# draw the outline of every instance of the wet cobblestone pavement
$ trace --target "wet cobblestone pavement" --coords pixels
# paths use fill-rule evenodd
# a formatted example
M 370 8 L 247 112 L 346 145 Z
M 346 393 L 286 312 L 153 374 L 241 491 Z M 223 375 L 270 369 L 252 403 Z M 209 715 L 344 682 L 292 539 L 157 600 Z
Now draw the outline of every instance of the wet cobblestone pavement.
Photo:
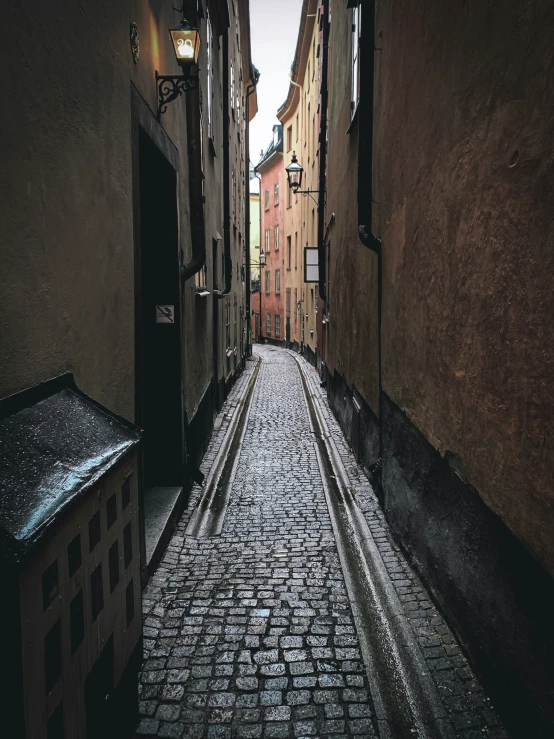
M 259 737 L 299 739 L 318 736 L 331 738 L 378 736 L 374 708 L 328 511 L 300 377 L 295 360 L 288 352 L 263 347 L 260 351 L 263 357 L 221 536 L 198 540 L 185 536 L 185 528 L 201 489 L 195 488 L 188 511 L 183 516 L 160 565 L 143 594 L 145 653 L 140 689 L 141 721 L 137 736 L 221 739 Z M 400 580 L 404 602 L 421 620 L 419 633 L 439 669 L 446 669 L 443 681 L 462 707 L 455 713 L 459 724 L 451 736 L 505 737 L 448 631 L 442 637 L 442 620 L 430 625 L 427 618 L 440 618 L 420 584 L 414 579 L 385 535 L 381 544 L 388 550 L 392 579 Z M 360 503 L 365 505 L 374 528 L 383 524 L 374 508 L 368 481 L 357 471 Z M 211 464 L 223 432 L 214 435 L 203 466 Z M 247 382 L 255 363 L 251 362 L 234 389 L 235 396 Z M 471 706 L 467 693 L 478 695 Z M 450 659 L 441 651 L 450 647 Z M 484 711 L 489 710 L 489 725 Z

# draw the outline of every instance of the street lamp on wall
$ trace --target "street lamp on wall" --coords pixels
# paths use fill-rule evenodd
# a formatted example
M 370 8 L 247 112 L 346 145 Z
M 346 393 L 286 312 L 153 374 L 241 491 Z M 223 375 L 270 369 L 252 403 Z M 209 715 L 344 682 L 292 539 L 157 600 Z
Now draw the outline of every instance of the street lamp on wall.
M 267 258 L 265 253 L 261 253 L 259 257 L 259 266 L 261 267 L 265 267 Z
M 295 152 L 293 151 L 292 159 L 290 164 L 285 169 L 287 176 L 289 186 L 294 194 L 301 194 L 305 196 L 310 195 L 318 207 L 319 210 L 319 204 L 312 195 L 314 193 L 319 193 L 319 190 L 301 190 L 302 180 L 304 171 L 297 159 Z
M 183 75 L 159 75 L 157 69 L 155 74 L 158 91 L 158 107 L 157 116 L 158 120 L 167 109 L 168 104 L 181 95 L 198 86 L 198 78 L 197 67 L 200 48 L 200 35 L 198 29 L 191 26 L 184 18 L 179 28 L 169 29 L 169 33 L 177 62 L 183 71 Z

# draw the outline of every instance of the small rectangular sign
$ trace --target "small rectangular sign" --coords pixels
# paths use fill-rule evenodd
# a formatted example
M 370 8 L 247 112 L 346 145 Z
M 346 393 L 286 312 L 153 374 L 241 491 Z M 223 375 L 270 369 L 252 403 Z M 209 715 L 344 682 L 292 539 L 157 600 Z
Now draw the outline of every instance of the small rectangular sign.
M 174 305 L 156 305 L 156 323 L 174 324 L 175 320 L 174 313 Z
M 304 282 L 307 283 L 319 282 L 318 247 L 305 247 L 304 252 Z

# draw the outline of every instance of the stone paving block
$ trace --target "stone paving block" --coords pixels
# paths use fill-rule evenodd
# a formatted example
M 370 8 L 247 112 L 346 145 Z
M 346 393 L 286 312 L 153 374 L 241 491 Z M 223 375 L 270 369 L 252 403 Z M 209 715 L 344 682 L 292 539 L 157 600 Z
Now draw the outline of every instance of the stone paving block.
M 245 737 L 277 739 L 375 737 L 375 714 L 326 501 L 299 372 L 290 353 L 270 347 L 258 347 L 264 358 L 254 392 L 221 535 L 208 540 L 185 537 L 186 527 L 202 491 L 196 485 L 163 559 L 143 593 L 144 631 L 144 664 L 140 679 L 140 723 L 136 736 L 163 736 L 193 739 L 231 739 Z M 425 656 L 450 717 L 458 721 L 460 736 L 483 728 L 505 739 L 501 728 L 442 617 L 392 539 L 368 481 L 354 459 L 327 404 L 316 372 L 308 370 L 309 384 L 321 407 L 352 481 L 352 489 L 363 511 L 397 592 Z M 214 433 L 200 466 L 205 475 L 210 471 L 229 425 L 229 410 L 236 407 L 254 366 L 248 361 L 246 371 L 239 377 L 221 413 L 221 427 Z

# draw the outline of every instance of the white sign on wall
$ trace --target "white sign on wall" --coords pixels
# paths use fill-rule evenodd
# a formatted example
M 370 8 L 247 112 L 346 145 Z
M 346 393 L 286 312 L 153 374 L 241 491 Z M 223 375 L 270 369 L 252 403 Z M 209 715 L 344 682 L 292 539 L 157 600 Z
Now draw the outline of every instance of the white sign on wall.
M 175 322 L 174 309 L 174 305 L 156 305 L 156 323 L 172 324 Z
M 318 251 L 318 247 L 305 247 L 304 252 L 304 282 L 309 283 L 319 282 L 319 274 Z

